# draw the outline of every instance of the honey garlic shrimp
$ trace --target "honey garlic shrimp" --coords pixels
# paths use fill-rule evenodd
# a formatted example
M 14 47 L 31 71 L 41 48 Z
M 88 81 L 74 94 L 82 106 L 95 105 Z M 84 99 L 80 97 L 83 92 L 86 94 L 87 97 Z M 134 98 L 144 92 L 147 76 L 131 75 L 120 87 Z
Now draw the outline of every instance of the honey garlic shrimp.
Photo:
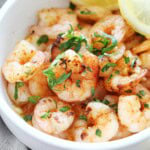
M 8 90 L 7 88 L 8 94 L 10 98 L 15 104 L 19 105 L 23 105 L 27 103 L 28 102 L 28 98 L 32 95 L 31 94 L 28 88 L 27 84 L 26 84 L 22 82 L 17 82 L 19 83 L 8 83 Z
M 49 89 L 46 76 L 43 74 L 43 70 L 47 68 L 49 66 L 47 65 L 43 66 L 42 66 L 29 81 L 28 84 L 29 82 L 29 89 L 32 95 L 36 96 L 40 96 L 41 98 L 44 97 L 48 96 L 53 95 L 52 91 Z
M 32 119 L 32 123 L 34 127 L 40 130 L 49 134 L 58 134 L 63 132 L 69 128 L 73 122 L 74 118 L 74 112 L 71 107 L 71 106 L 58 100 L 56 97 L 46 97 L 42 99 L 41 99 L 37 105 L 36 106 L 34 110 L 33 118 Z
M 92 54 L 88 52 L 86 52 L 82 55 L 77 54 L 77 53 L 72 50 L 67 50 L 56 58 L 52 63 L 48 69 L 44 71 L 45 75 L 48 77 L 48 81 L 51 88 L 56 95 L 61 99 L 68 102 L 80 101 L 84 101 L 85 100 L 93 95 L 95 90 L 98 78 L 98 58 Z M 55 83 L 53 82 L 55 79 Z
M 111 34 L 118 42 L 118 43 L 123 41 L 127 30 L 126 28 L 126 24 L 123 18 L 119 15 L 112 15 L 108 16 L 103 19 L 95 24 L 92 28 L 90 32 L 91 37 L 92 39 L 93 33 L 98 33 L 102 34 L 100 33 L 104 32 L 108 34 Z
M 20 81 L 24 81 L 22 82 L 29 80 L 34 74 L 39 67 L 44 63 L 45 57 L 43 53 L 39 51 L 36 50 L 35 47 L 26 41 L 25 42 L 24 40 L 19 43 L 18 44 L 15 49 L 9 56 L 6 60 L 3 66 L 2 71 L 6 80 L 11 83 L 19 82 Z
M 78 122 L 77 121 L 76 130 L 74 130 L 75 140 L 75 141 L 90 142 L 102 142 L 107 141 L 113 138 L 116 134 L 118 130 L 118 122 L 116 114 L 113 111 L 113 110 L 106 105 L 101 103 L 93 102 L 89 102 L 86 108 L 87 118 L 87 123 L 82 121 Z
M 60 33 L 64 33 L 68 31 L 70 29 L 70 25 L 74 28 L 76 28 L 78 23 L 76 14 L 70 13 L 69 14 L 70 10 L 71 9 L 50 8 L 52 9 L 44 9 L 40 11 L 38 15 L 39 21 L 38 26 L 32 26 L 30 29 L 31 34 L 33 32 L 38 35 L 49 35 L 47 36 L 51 39 L 56 39 L 57 37 Z
M 139 100 L 138 96 L 134 95 L 126 96 L 123 95 L 119 97 L 118 110 L 119 120 L 120 118 L 121 124 L 122 124 L 126 126 L 130 132 L 135 133 L 135 132 L 139 132 L 147 127 L 148 124 L 147 119 L 145 116 L 144 112 L 145 108 L 142 111 L 141 107 L 140 98 Z

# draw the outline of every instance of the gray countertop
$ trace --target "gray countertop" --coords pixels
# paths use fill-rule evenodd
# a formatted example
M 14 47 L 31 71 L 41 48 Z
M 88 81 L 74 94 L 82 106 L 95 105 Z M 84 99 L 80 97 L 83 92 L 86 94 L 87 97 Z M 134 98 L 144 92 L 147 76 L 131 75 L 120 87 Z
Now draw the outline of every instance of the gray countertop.
M 21 142 L 17 140 L 15 136 L 11 134 L 9 130 L 5 125 L 1 119 L 0 117 L 0 150 L 28 150 L 28 148 L 21 143 Z M 6 0 L 0 0 L 0 7 L 1 7 Z

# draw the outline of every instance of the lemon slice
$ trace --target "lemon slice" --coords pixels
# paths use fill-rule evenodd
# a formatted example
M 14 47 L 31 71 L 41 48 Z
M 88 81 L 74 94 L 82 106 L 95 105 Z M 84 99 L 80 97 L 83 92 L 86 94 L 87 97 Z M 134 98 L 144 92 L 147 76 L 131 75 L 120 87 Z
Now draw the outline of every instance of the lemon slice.
M 71 0 L 72 2 L 73 3 L 78 6 L 99 6 L 104 8 L 113 9 L 111 10 L 116 9 L 118 8 L 118 1 L 116 0 Z
M 127 21 L 135 30 L 136 31 L 144 35 L 149 38 L 150 38 L 150 0 L 118 0 L 120 9 L 123 16 Z

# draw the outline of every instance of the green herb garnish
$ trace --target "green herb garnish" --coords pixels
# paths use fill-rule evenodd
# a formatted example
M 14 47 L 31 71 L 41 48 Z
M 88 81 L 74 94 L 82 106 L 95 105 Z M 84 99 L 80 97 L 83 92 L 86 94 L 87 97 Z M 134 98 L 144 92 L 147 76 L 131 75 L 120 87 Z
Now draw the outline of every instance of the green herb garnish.
M 91 12 L 90 10 L 83 10 L 79 12 L 81 13 L 80 14 L 84 15 L 88 15 L 95 14 L 95 12 Z
M 43 35 L 37 40 L 37 44 L 40 45 L 43 43 L 47 43 L 49 40 L 48 36 L 47 35 Z
M 26 122 L 33 120 L 32 119 L 32 115 L 25 115 L 23 118 Z
M 132 90 L 129 89 L 129 90 L 124 91 L 127 93 L 132 93 Z
M 62 112 L 66 112 L 71 109 L 69 108 L 71 107 L 66 106 L 63 107 L 58 110 Z
M 111 103 L 106 99 L 105 99 L 101 102 L 104 104 L 109 105 Z
M 144 108 L 150 108 L 150 105 L 145 103 L 144 106 Z
M 120 74 L 120 71 L 119 70 L 115 70 L 115 74 Z
M 79 80 L 76 81 L 76 86 L 80 88 L 81 87 L 80 84 L 81 81 Z
M 92 70 L 88 65 L 87 70 L 91 72 L 92 72 Z
M 146 93 L 142 90 L 140 90 L 136 95 L 141 99 L 145 94 Z
M 91 91 L 92 96 L 96 95 L 95 94 L 95 88 L 93 87 L 92 86 Z
M 114 67 L 118 64 L 112 63 L 107 63 L 102 69 L 102 70 L 100 71 L 105 72 L 111 67 Z
M 24 83 L 22 82 L 16 82 L 15 86 L 14 97 L 15 100 L 18 99 L 18 90 L 19 88 L 24 86 Z
M 130 58 L 125 56 L 124 57 L 124 61 L 127 65 L 130 61 Z
M 50 109 L 49 111 L 44 113 L 45 114 L 40 117 L 43 119 L 47 119 L 48 118 L 50 114 Z
M 112 73 L 107 80 L 109 82 L 113 77 Z
M 79 23 L 77 26 L 79 30 L 82 30 L 83 28 Z
M 81 120 L 87 121 L 87 117 L 84 115 L 80 115 L 79 118 Z
M 95 133 L 97 136 L 101 137 L 102 135 L 102 133 L 100 129 L 97 129 Z
M 34 104 L 38 103 L 37 102 L 40 98 L 40 96 L 30 96 L 29 98 L 28 96 L 28 101 Z
M 69 7 L 71 10 L 75 10 L 76 7 L 71 1 Z

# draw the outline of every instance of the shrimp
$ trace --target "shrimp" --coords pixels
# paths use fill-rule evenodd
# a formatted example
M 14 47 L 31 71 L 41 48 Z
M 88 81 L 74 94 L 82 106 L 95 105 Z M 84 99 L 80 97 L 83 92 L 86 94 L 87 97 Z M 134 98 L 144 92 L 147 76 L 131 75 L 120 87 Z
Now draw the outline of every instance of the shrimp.
M 61 78 L 65 76 L 65 81 L 63 78 L 61 82 L 52 87 L 51 88 L 56 95 L 61 99 L 68 102 L 80 101 L 84 101 L 85 100 L 93 95 L 95 90 L 98 78 L 98 58 L 94 55 L 88 52 L 86 52 L 82 55 L 81 53 L 81 56 L 73 51 L 74 50 L 67 50 L 56 58 L 52 63 L 49 68 L 46 72 L 52 71 L 55 76 L 56 80 L 61 80 Z M 53 85 L 53 80 L 49 83 Z
M 139 132 L 147 127 L 147 121 L 144 115 L 143 109 L 142 111 L 141 108 L 141 104 L 139 98 L 135 95 L 125 96 L 123 95 L 119 97 L 118 110 L 118 115 L 121 122 L 121 124 L 125 125 L 128 129 L 130 132 L 135 133 L 135 132 Z
M 70 24 L 73 28 L 77 28 L 76 27 L 78 23 L 76 14 L 69 13 L 70 9 L 63 9 L 57 8 L 54 8 L 50 9 L 44 9 L 40 11 L 38 15 L 39 21 L 38 26 L 32 26 L 30 29 L 31 34 L 33 32 L 38 35 L 48 35 L 50 39 L 56 39 L 57 37 L 60 33 L 64 33 L 68 31 L 70 28 Z
M 19 43 L 18 44 L 15 49 L 12 53 L 6 60 L 6 61 L 3 66 L 2 71 L 6 80 L 11 83 L 19 82 L 20 81 L 24 81 L 22 82 L 29 80 L 34 74 L 39 67 L 44 63 L 45 57 L 43 53 L 39 51 L 36 50 L 35 47 L 26 41 L 25 42 L 24 40 Z
M 77 16 L 81 19 L 89 22 L 90 21 L 97 21 L 101 19 L 102 17 L 110 15 L 112 13 L 107 9 L 105 9 L 101 7 L 93 6 L 80 6 L 76 11 Z
M 16 87 L 16 84 L 18 83 L 8 83 L 8 90 L 7 88 L 8 94 L 10 98 L 15 104 L 19 105 L 23 105 L 27 103 L 28 101 L 28 99 L 31 95 L 30 90 L 29 92 L 28 86 L 24 83 L 23 82 L 21 87 Z M 17 96 L 14 95 L 17 94 Z
M 150 40 L 145 40 L 145 41 L 141 43 L 132 49 L 132 51 L 136 54 L 150 50 Z
M 124 55 L 125 51 L 125 46 L 123 44 L 119 44 L 119 46 L 118 46 L 110 52 L 112 53 L 110 54 L 108 53 L 107 55 L 99 59 L 99 68 L 100 68 L 99 72 L 99 76 L 102 77 L 106 77 L 110 76 L 111 72 L 113 71 L 113 67 L 108 68 L 108 70 L 104 71 L 103 70 L 104 67 L 109 63 L 115 63 Z
M 52 91 L 49 89 L 46 77 L 43 73 L 43 71 L 47 66 L 48 65 L 44 66 L 36 72 L 34 76 L 29 80 L 29 89 L 32 95 L 37 96 L 44 97 L 48 96 L 53 95 Z
M 119 128 L 117 134 L 116 133 L 115 138 L 114 136 L 112 140 L 115 140 L 124 138 L 130 136 L 132 134 L 128 129 L 128 128 L 120 123 L 119 124 Z
M 118 130 L 119 125 L 118 124 L 117 116 L 116 115 L 113 111 L 113 110 L 108 107 L 107 105 L 101 103 L 93 102 L 89 102 L 86 108 L 87 118 L 87 125 L 84 123 L 80 122 L 77 127 L 77 130 L 74 131 L 76 136 L 75 135 L 75 140 L 85 142 L 102 142 L 107 141 L 113 138 L 116 134 Z M 78 136 L 79 135 L 81 136 Z
M 73 122 L 74 118 L 74 112 L 71 107 L 71 106 L 58 100 L 56 97 L 46 97 L 42 99 L 41 99 L 37 105 L 36 106 L 34 110 L 34 112 L 32 122 L 33 126 L 38 129 L 49 134 L 57 134 L 57 135 L 62 132 L 63 132 L 69 128 Z
M 142 69 L 140 66 L 141 63 L 137 56 L 131 55 L 133 54 L 129 51 L 126 51 L 123 58 L 117 62 L 116 67 L 115 67 L 113 72 L 109 77 L 105 78 L 105 80 L 104 84 L 106 89 L 111 92 L 119 92 L 123 93 L 130 89 L 130 90 L 138 84 L 146 74 L 147 73 L 147 69 Z M 129 62 L 127 62 L 126 63 L 125 58 L 128 58 Z M 117 75 L 116 73 L 116 70 L 119 71 Z
M 126 29 L 126 24 L 122 17 L 119 15 L 112 15 L 108 16 L 103 19 L 95 24 L 92 28 L 90 32 L 91 38 L 93 35 L 93 33 L 99 33 L 101 34 L 102 32 L 106 32 L 105 33 L 113 35 L 114 37 L 118 42 L 118 43 L 123 41 L 127 30 Z
M 139 57 L 142 63 L 142 66 L 150 70 L 150 58 L 149 60 L 150 56 L 150 50 L 148 51 L 143 53 L 139 55 Z

